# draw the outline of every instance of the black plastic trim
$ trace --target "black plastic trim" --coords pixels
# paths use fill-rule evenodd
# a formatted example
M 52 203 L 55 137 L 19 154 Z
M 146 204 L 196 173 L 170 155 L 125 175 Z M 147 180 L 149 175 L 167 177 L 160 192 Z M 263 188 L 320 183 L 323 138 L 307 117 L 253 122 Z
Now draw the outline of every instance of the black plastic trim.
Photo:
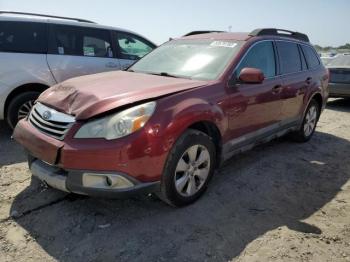
M 271 28 L 260 28 L 254 30 L 250 33 L 248 34 L 251 36 L 265 36 L 267 35 L 288 37 L 296 39 L 307 42 L 310 42 L 308 36 L 305 34 L 288 30 L 283 29 Z

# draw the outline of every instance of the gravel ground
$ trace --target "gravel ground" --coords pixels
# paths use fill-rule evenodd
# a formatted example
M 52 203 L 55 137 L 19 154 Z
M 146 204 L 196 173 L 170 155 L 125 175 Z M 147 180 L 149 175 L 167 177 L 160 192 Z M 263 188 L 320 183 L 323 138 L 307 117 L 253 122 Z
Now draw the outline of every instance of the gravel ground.
M 35 179 L 31 179 L 26 165 L 23 151 L 10 137 L 11 133 L 4 123 L 0 123 L 0 261 L 210 261 L 350 261 L 350 100 L 331 100 L 320 119 L 316 133 L 310 142 L 303 144 L 294 143 L 285 138 L 277 140 L 235 157 L 228 161 L 215 175 L 206 194 L 196 203 L 188 207 L 177 209 L 168 206 L 151 196 L 147 196 L 124 200 L 106 200 L 70 195 L 45 187 Z

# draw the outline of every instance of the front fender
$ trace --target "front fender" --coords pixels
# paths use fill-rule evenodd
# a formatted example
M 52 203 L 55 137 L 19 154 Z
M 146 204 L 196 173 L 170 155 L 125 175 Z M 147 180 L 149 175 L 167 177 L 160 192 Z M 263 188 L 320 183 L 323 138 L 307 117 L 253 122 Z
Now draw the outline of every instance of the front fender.
M 160 102 L 157 106 L 156 114 L 159 114 L 153 122 L 158 126 L 157 131 L 158 129 L 157 136 L 163 137 L 162 141 L 164 141 L 163 150 L 169 151 L 178 138 L 193 124 L 201 122 L 208 122 L 214 124 L 218 129 L 221 135 L 222 135 L 227 127 L 227 120 L 223 112 L 220 107 L 205 100 L 200 98 L 188 98 L 186 99 L 180 99 L 172 100 L 169 106 L 169 101 Z

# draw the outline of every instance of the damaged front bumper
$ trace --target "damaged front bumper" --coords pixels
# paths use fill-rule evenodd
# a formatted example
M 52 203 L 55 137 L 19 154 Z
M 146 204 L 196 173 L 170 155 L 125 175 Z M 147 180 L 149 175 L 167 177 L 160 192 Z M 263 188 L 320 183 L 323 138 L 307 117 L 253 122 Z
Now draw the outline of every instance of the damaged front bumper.
M 33 175 L 50 186 L 59 190 L 67 192 L 99 197 L 114 198 L 126 198 L 132 195 L 139 194 L 145 194 L 158 191 L 160 183 L 159 181 L 153 182 L 146 182 L 146 183 L 138 181 L 134 178 L 122 173 L 116 172 L 111 173 L 107 172 L 86 171 L 80 170 L 65 170 L 59 167 L 47 163 L 31 156 L 29 156 L 28 161 L 29 167 Z

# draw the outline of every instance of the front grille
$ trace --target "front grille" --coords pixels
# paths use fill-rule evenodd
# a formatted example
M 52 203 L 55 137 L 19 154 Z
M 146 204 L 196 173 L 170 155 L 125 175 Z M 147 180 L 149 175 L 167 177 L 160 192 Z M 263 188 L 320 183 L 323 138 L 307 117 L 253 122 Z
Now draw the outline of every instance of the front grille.
M 73 116 L 59 112 L 40 103 L 36 103 L 33 107 L 30 114 L 28 119 L 31 124 L 41 132 L 46 134 L 59 140 L 63 140 L 66 134 L 74 123 L 75 119 Z

